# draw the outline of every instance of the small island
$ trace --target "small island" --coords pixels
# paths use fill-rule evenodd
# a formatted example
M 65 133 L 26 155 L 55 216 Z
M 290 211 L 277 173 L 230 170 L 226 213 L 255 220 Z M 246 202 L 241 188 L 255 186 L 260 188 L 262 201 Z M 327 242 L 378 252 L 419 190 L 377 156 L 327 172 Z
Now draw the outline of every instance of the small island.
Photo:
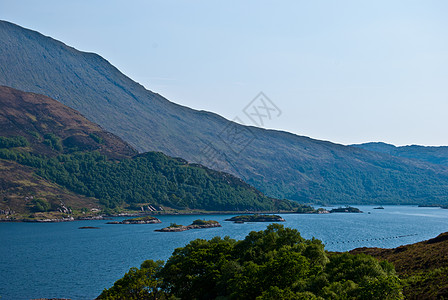
M 348 206 L 346 207 L 341 207 L 330 210 L 330 213 L 364 213 L 359 209 L 354 207 Z
M 251 215 L 241 215 L 230 218 L 231 219 L 227 219 L 224 221 L 232 221 L 236 223 L 253 222 L 285 222 L 285 221 L 281 216 L 275 215 L 258 214 L 255 214 Z
M 161 229 L 157 229 L 154 231 L 161 232 L 179 232 L 194 229 L 212 228 L 217 227 L 222 227 L 220 223 L 216 221 L 212 220 L 198 220 L 200 219 L 193 221 L 193 223 L 192 224 L 187 226 L 175 224 L 176 223 L 171 223 L 170 226 Z
M 303 204 L 299 204 L 298 209 L 297 207 L 296 213 L 301 214 L 325 214 L 330 213 L 329 211 L 323 208 L 320 208 L 316 209 L 309 205 Z
M 83 226 L 81 227 L 77 228 L 79 229 L 100 229 L 100 227 L 88 226 Z
M 161 223 L 161 221 L 157 218 L 150 216 L 143 216 L 145 217 L 140 217 L 131 219 L 127 219 L 120 222 L 118 221 L 107 222 L 106 224 L 154 224 Z
M 375 209 L 384 209 L 384 207 L 383 206 L 379 206 L 379 207 L 372 208 Z

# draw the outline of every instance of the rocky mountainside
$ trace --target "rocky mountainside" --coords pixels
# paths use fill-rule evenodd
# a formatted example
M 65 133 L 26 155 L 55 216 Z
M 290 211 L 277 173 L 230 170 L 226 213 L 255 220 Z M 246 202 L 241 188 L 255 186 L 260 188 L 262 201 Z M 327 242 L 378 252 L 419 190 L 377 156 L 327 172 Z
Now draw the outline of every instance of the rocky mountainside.
M 350 203 L 448 203 L 448 184 L 447 169 L 443 166 L 429 165 L 421 161 L 396 157 L 383 153 L 377 153 L 354 147 L 349 147 L 283 132 L 239 125 L 212 113 L 194 110 L 173 103 L 156 93 L 149 91 L 123 74 L 102 57 L 92 53 L 81 52 L 49 37 L 4 21 L 0 22 L 0 84 L 26 91 L 47 95 L 80 112 L 95 123 L 125 140 L 140 151 L 160 151 L 171 156 L 178 157 L 236 175 L 272 197 L 293 199 L 303 202 Z
M 8 87 L 0 86 L 0 217 L 31 213 L 49 213 L 58 212 L 67 215 L 75 211 L 84 212 L 99 208 L 120 212 L 124 210 L 153 212 L 173 209 L 182 210 L 235 211 L 255 210 L 256 211 L 292 209 L 296 204 L 289 201 L 268 198 L 260 192 L 240 179 L 229 174 L 208 169 L 200 165 L 192 165 L 181 159 L 174 159 L 161 153 L 151 152 L 140 154 L 120 138 L 104 130 L 88 120 L 78 112 L 48 97 L 38 94 L 22 92 Z

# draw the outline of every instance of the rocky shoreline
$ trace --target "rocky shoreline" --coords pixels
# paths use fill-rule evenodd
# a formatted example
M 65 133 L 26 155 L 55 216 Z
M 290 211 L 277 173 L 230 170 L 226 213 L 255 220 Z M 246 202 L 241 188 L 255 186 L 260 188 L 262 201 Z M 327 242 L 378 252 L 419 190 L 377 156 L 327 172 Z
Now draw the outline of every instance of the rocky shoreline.
M 157 218 L 149 216 L 145 216 L 147 217 L 143 217 L 132 219 L 128 219 L 121 221 L 114 221 L 108 222 L 105 224 L 153 224 L 162 223 L 160 222 L 162 221 Z
M 46 219 L 38 219 L 34 220 L 30 219 L 24 219 L 23 222 L 29 222 L 42 223 L 46 223 L 63 222 L 70 222 L 76 220 L 72 217 L 67 217 L 69 218 L 64 218 L 58 219 L 60 218 Z
M 30 219 L 11 219 L 13 218 L 7 219 L 0 219 L 0 222 L 19 222 L 40 223 L 49 223 L 70 222 L 75 221 L 96 220 L 110 220 L 110 218 L 109 217 L 101 216 L 93 216 L 91 217 L 79 217 L 73 218 L 75 217 L 57 218 L 33 219 L 29 218 Z
M 122 213 L 110 215 L 104 215 L 88 216 L 86 217 L 82 216 L 62 218 L 44 218 L 42 219 L 24 218 L 21 216 L 16 217 L 14 216 L 7 218 L 0 218 L 0 222 L 23 222 L 44 223 L 77 221 L 90 220 L 109 220 L 115 217 L 143 217 L 149 215 L 146 213 L 136 212 L 138 213 Z M 219 214 L 223 215 L 246 214 L 252 214 L 255 212 L 243 211 L 245 212 L 217 211 L 211 211 L 207 212 L 201 211 L 175 212 L 165 211 L 157 211 L 150 215 L 164 216 L 189 215 L 212 215 Z M 290 211 L 276 212 L 275 213 L 291 214 L 296 212 Z M 273 213 L 275 212 L 266 211 L 264 212 L 257 212 L 260 213 L 266 214 L 269 213 Z

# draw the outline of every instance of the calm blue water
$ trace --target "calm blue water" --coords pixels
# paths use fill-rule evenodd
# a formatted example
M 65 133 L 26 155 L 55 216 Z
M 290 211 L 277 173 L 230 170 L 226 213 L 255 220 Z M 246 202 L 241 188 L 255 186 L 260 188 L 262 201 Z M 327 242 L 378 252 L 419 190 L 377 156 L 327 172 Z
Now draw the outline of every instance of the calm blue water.
M 161 216 L 162 224 L 138 225 L 107 225 L 105 221 L 82 221 L 63 223 L 40 224 L 34 223 L 0 223 L 0 295 L 2 300 L 40 298 L 64 297 L 74 299 L 92 299 L 99 295 L 103 289 L 109 287 L 131 267 L 138 266 L 146 259 L 167 259 L 175 248 L 183 246 L 190 241 L 197 238 L 209 239 L 215 236 L 229 236 L 236 239 L 242 239 L 251 231 L 263 230 L 269 224 L 259 223 L 236 224 L 223 221 L 230 215 L 215 215 L 211 216 Z M 448 231 L 448 210 L 437 208 L 420 208 L 408 206 L 385 206 L 385 210 L 374 210 L 372 206 L 357 206 L 366 213 L 360 214 L 343 214 L 309 215 L 285 214 L 285 226 L 298 229 L 305 238 L 315 237 L 325 242 L 327 250 L 344 251 L 359 247 L 384 247 L 388 248 L 432 238 L 443 232 Z M 166 233 L 154 232 L 154 229 L 165 227 L 172 222 L 187 225 L 197 218 L 213 219 L 222 223 L 223 227 L 174 233 Z M 79 226 L 94 226 L 102 228 L 95 230 L 79 230 Z

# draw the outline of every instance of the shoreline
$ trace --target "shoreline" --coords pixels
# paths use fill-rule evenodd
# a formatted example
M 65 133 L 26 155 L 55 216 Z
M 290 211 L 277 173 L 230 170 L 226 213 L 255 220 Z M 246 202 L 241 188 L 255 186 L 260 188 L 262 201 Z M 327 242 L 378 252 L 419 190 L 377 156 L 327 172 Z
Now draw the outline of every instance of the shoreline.
M 257 212 L 243 211 L 245 212 L 237 211 L 224 211 L 222 212 L 218 211 L 208 212 L 194 211 L 189 212 L 172 212 L 148 213 L 123 213 L 112 215 L 104 215 L 88 217 L 75 217 L 59 218 L 37 219 L 29 219 L 25 218 L 19 219 L 0 219 L 0 223 L 52 223 L 71 222 L 78 221 L 101 220 L 109 220 L 113 218 L 126 217 L 138 217 L 151 216 L 155 217 L 160 216 L 173 216 L 180 215 L 178 216 L 187 215 L 192 216 L 196 215 L 200 216 L 205 215 L 224 215 L 247 214 L 298 214 L 297 212 L 289 211 L 263 211 Z
M 180 215 L 178 216 L 188 215 L 192 216 L 197 215 L 197 216 L 216 215 L 234 215 L 257 214 L 317 214 L 315 213 L 307 212 L 303 213 L 292 211 L 162 211 L 155 212 L 157 213 L 137 212 L 122 213 L 111 215 L 104 215 L 85 217 L 79 216 L 75 217 L 57 218 L 34 219 L 24 218 L 12 219 L 0 218 L 0 223 L 51 223 L 70 222 L 77 221 L 100 220 L 109 220 L 112 218 L 125 217 L 162 216 L 173 216 Z M 439 206 L 419 206 L 414 204 L 408 205 L 401 204 L 403 205 L 382 205 L 385 206 L 399 206 L 403 207 L 407 206 L 425 208 L 439 208 L 444 209 Z M 358 205 L 361 206 L 370 206 L 374 207 L 378 205 Z M 336 206 L 330 205 L 324 207 L 328 208 Z

